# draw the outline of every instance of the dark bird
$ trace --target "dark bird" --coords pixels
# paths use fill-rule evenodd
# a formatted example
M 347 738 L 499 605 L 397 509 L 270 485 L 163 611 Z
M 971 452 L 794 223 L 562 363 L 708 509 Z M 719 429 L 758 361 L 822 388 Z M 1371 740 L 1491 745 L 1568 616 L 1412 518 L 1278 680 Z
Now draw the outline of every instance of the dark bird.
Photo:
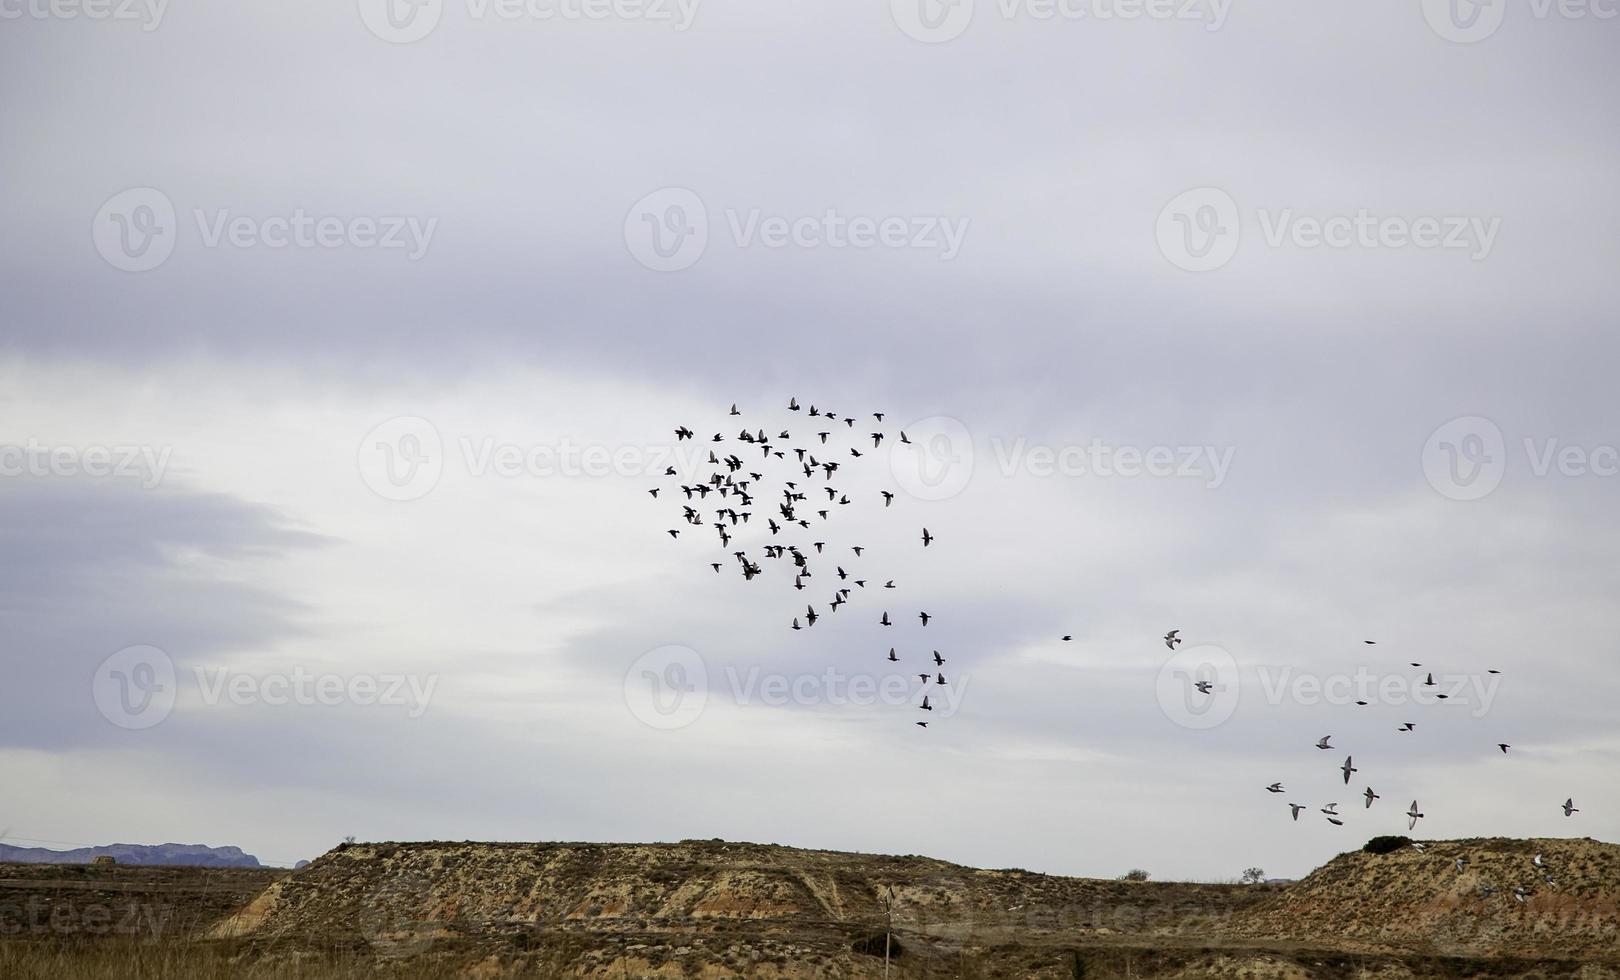
M 790 402 L 788 408 L 791 411 L 799 411 L 800 407 L 795 398 L 790 398 Z
M 933 537 L 925 527 L 923 530 L 922 537 L 923 546 L 926 547 L 930 544 L 933 539 Z
M 928 626 L 929 619 L 931 618 L 929 614 L 925 612 L 920 612 L 919 615 L 921 622 L 924 627 Z
M 852 546 L 852 550 L 857 557 L 860 557 L 862 553 L 865 549 L 864 546 Z
M 914 723 L 920 727 L 924 727 L 924 728 L 928 727 L 928 722 L 924 721 L 918 721 Z
M 1507 754 L 1510 747 L 1511 747 L 1509 743 L 1497 743 L 1499 748 L 1503 754 Z
M 1072 641 L 1072 635 L 1064 635 L 1060 638 L 1064 641 Z
M 880 491 L 885 503 L 885 507 L 889 506 L 894 498 L 894 494 L 892 492 L 884 490 L 886 491 Z
M 1177 635 L 1180 629 L 1174 629 L 1165 634 L 1164 638 L 1167 648 L 1174 650 L 1175 646 L 1183 641 Z
M 889 619 L 887 612 L 885 611 L 882 615 L 882 617 L 880 621 L 880 625 L 891 626 L 892 624 Z
M 791 628 L 794 630 L 801 630 L 802 628 L 799 623 L 798 619 L 795 617 L 793 620 Z
M 653 488 L 648 491 L 652 497 L 656 499 L 660 488 Z
M 1367 640 L 1363 640 L 1364 644 L 1370 645 L 1374 645 L 1377 641 Z
M 1266 787 L 1267 791 L 1273 793 L 1280 793 L 1284 792 L 1283 785 L 1281 782 L 1275 782 Z
M 1330 743 L 1331 735 L 1323 736 L 1316 744 L 1316 748 L 1325 750 L 1333 748 Z
M 729 415 L 734 416 L 738 416 L 741 414 L 737 407 L 737 406 L 734 402 L 730 409 Z
M 711 566 L 717 574 L 720 571 L 721 565 L 720 563 L 711 563 Z
M 1332 816 L 1327 817 L 1328 822 L 1334 825 L 1339 826 L 1343 826 L 1343 821 L 1337 818 Z
M 924 695 L 922 703 L 920 706 L 921 710 L 925 710 L 929 711 L 933 710 L 932 706 L 930 705 L 928 696 Z
M 936 666 L 942 666 L 945 660 L 936 649 L 933 653 L 933 661 Z
M 1348 756 L 1343 765 L 1340 767 L 1343 774 L 1345 784 L 1348 784 L 1351 774 L 1358 771 L 1352 764 L 1352 757 Z
M 693 436 L 693 431 L 683 426 L 676 429 L 675 432 L 678 441 L 685 439 L 691 439 Z
M 1372 801 L 1381 797 L 1377 794 L 1368 786 L 1363 794 L 1365 803 L 1364 808 L 1370 808 Z
M 1562 807 L 1564 814 L 1567 817 L 1571 816 L 1573 812 L 1579 812 L 1579 808 L 1573 807 L 1572 798 L 1567 798 Z
M 1291 810 L 1293 820 L 1297 822 L 1299 814 L 1302 810 L 1306 808 L 1304 805 L 1289 803 Z
M 1406 722 L 1396 731 L 1400 732 L 1414 731 L 1415 727 L 1414 723 Z
M 677 538 L 679 533 L 679 529 L 672 529 L 668 531 L 668 532 L 672 538 Z
M 946 681 L 942 673 L 936 673 L 936 677 L 935 681 L 936 685 L 945 685 Z
M 887 659 L 891 662 L 898 662 L 898 658 L 896 654 L 895 648 L 891 648 L 888 655 Z

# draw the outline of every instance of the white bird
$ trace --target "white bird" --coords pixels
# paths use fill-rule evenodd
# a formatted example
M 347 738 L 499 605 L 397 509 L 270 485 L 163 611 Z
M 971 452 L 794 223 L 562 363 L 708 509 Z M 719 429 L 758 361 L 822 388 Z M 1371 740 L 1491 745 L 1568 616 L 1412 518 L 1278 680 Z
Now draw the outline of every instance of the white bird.
M 1532 865 L 1538 868 L 1542 868 L 1545 866 L 1542 859 L 1543 855 L 1539 853 L 1532 858 Z
M 1418 819 L 1422 818 L 1424 814 L 1418 811 L 1417 800 L 1413 800 L 1408 812 L 1406 814 L 1409 818 L 1409 831 L 1414 828 Z
M 1336 807 L 1340 804 L 1333 802 L 1322 808 L 1321 812 L 1328 815 L 1333 816 L 1337 815 Z
M 1329 736 L 1324 736 L 1316 743 L 1316 747 L 1324 750 L 1333 748 L 1329 741 L 1332 736 L 1328 735 Z
M 1460 856 L 1455 861 L 1456 870 L 1460 872 L 1464 870 L 1469 863 L 1469 859 L 1465 856 Z
M 1412 842 L 1412 847 L 1421 852 L 1425 851 L 1427 846 L 1425 843 L 1419 842 Z
M 1526 902 L 1529 894 L 1527 890 L 1522 886 L 1517 886 L 1514 890 L 1514 894 L 1515 900 L 1521 903 Z

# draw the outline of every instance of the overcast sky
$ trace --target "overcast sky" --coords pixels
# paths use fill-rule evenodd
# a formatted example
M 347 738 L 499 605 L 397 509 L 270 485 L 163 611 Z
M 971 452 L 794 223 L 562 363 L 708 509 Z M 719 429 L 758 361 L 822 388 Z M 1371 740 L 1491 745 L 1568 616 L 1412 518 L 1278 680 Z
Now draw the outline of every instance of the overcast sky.
M 257 5 L 0 0 L 0 664 L 0 826 L 8 841 L 235 843 L 271 862 L 313 857 L 341 839 L 667 840 L 714 837 L 895 853 L 1071 874 L 1229 878 L 1251 864 L 1290 877 L 1407 822 L 1400 811 L 1421 800 L 1420 836 L 1620 836 L 1616 662 L 1620 202 L 1617 4 L 1385 0 L 1328 7 L 1273 0 L 905 0 L 784 5 L 662 0 L 405 0 Z M 675 426 L 733 435 L 739 424 L 813 438 L 789 397 L 865 418 L 845 437 L 892 434 L 832 481 L 855 498 L 816 539 L 868 547 L 861 570 L 900 585 L 793 633 L 806 600 L 779 562 L 745 583 L 709 531 L 677 528 Z M 914 676 L 934 648 L 954 675 L 925 732 Z M 1350 813 L 1340 828 L 1315 811 L 1331 800 Z M 822 608 L 833 586 L 826 568 L 808 597 Z

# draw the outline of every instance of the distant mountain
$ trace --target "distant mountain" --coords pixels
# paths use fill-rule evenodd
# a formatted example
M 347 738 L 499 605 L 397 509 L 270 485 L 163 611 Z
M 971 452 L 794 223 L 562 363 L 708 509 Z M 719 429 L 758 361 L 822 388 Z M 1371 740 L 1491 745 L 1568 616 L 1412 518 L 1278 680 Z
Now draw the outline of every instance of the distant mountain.
M 112 856 L 119 864 L 261 868 L 257 858 L 234 846 L 217 847 L 189 844 L 166 843 L 157 845 L 115 844 L 60 851 L 36 847 L 22 847 L 0 844 L 0 862 L 43 864 L 86 864 L 101 856 Z

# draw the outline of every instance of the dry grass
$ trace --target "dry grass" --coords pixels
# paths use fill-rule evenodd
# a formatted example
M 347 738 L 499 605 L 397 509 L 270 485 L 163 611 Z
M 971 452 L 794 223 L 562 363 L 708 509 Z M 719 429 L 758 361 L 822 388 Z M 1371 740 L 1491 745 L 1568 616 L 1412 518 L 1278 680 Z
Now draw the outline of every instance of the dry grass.
M 366 980 L 377 977 L 399 980 L 438 980 L 466 976 L 465 970 L 418 959 L 387 964 L 370 957 L 339 952 L 263 957 L 204 944 L 175 942 L 155 943 L 103 942 L 80 943 L 0 943 L 0 976 L 10 980 Z M 555 974 L 529 973 L 532 978 Z

